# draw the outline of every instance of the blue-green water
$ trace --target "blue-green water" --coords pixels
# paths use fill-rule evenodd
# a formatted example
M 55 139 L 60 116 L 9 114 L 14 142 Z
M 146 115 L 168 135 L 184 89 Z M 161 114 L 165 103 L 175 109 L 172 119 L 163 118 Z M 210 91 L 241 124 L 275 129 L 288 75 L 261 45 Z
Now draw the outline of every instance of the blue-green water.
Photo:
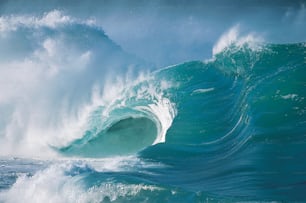
M 211 59 L 190 61 L 156 70 L 140 68 L 149 65 L 136 57 L 127 54 L 107 37 L 101 29 L 86 22 L 80 22 L 64 16 L 58 11 L 53 11 L 40 18 L 18 19 L 9 16 L 0 18 L 1 45 L 13 44 L 20 49 L 9 48 L 0 60 L 3 82 L 2 89 L 9 88 L 0 99 L 1 120 L 0 202 L 273 202 L 305 202 L 306 185 L 306 46 L 304 42 L 299 43 L 281 44 L 234 39 L 224 46 L 215 46 Z M 128 68 L 132 63 L 135 74 L 130 73 Z M 22 40 L 23 44 L 15 43 L 16 39 Z

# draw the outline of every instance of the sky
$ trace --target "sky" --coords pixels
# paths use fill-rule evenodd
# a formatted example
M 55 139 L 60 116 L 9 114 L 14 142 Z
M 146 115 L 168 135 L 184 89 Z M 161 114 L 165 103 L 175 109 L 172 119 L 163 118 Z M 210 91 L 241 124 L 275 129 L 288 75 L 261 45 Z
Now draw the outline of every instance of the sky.
M 0 4 L 0 11 L 1 15 L 44 13 L 54 9 L 58 9 L 71 16 L 83 19 L 93 19 L 104 30 L 108 37 L 120 46 L 127 52 L 135 55 L 153 64 L 157 67 L 162 67 L 187 61 L 194 60 L 203 60 L 211 57 L 213 47 L 223 33 L 238 25 L 241 33 L 254 33 L 264 39 L 269 43 L 289 43 L 306 41 L 306 1 L 298 0 L 275 0 L 271 1 L 257 0 L 248 0 L 242 1 L 234 0 L 230 1 L 226 0 L 219 1 L 207 0 L 195 0 L 191 1 L 183 0 L 168 0 L 164 1 L 160 0 L 153 1 L 137 0 L 129 1 L 125 0 L 79 1 L 66 0 L 62 1 L 58 0 L 49 1 L 37 0 L 30 1 L 20 0 L 2 0 Z

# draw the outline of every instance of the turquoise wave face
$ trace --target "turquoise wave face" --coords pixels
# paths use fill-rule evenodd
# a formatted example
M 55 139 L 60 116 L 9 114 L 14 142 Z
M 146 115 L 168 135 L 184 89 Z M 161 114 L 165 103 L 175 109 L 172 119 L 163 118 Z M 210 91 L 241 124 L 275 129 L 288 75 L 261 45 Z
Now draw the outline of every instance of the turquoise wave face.
M 106 106 L 100 106 L 93 111 L 89 122 L 90 126 L 84 135 L 83 141 L 77 140 L 73 145 L 102 137 L 117 125 L 128 123 L 135 131 L 140 130 L 150 134 L 148 137 L 158 137 L 161 121 L 157 112 L 144 109 L 159 102 L 164 98 L 169 99 L 169 103 L 173 103 L 178 112 L 165 138 L 168 144 L 189 144 L 204 145 L 224 143 L 228 139 L 236 139 L 240 142 L 250 138 L 257 137 L 257 132 L 266 131 L 276 131 L 274 127 L 288 125 L 287 130 L 292 131 L 290 127 L 293 121 L 297 125 L 303 125 L 305 107 L 304 105 L 305 93 L 304 89 L 305 49 L 305 44 L 277 45 L 261 45 L 254 50 L 249 45 L 245 44 L 240 47 L 234 45 L 217 54 L 213 60 L 206 62 L 194 61 L 171 67 L 155 72 L 152 77 L 134 84 L 122 90 L 123 97 L 117 98 L 112 107 L 107 109 L 110 113 L 107 120 L 102 120 L 98 117 L 105 111 Z M 253 132 L 248 136 L 238 136 L 246 130 Z M 162 87 L 164 81 L 168 81 L 168 87 Z M 97 131 L 98 125 L 104 125 L 101 129 Z M 133 130 L 128 132 L 133 135 Z M 119 105 L 122 101 L 125 105 Z M 271 135 L 268 139 L 272 139 Z
M 157 77 L 160 78 L 164 77 L 174 83 L 178 83 L 179 87 L 171 92 L 170 100 L 176 103 L 178 110 L 178 114 L 167 136 L 168 143 L 191 144 L 203 144 L 216 143 L 219 139 L 221 144 L 228 138 L 243 138 L 238 135 L 245 130 L 250 131 L 249 136 L 256 137 L 259 132 L 269 131 L 269 132 L 286 130 L 291 131 L 306 130 L 302 128 L 305 118 L 305 90 L 304 86 L 305 62 L 305 44 L 293 44 L 291 45 L 263 45 L 252 51 L 248 44 L 241 47 L 230 47 L 215 56 L 214 60 L 205 63 L 199 62 L 190 62 L 175 67 L 160 71 Z M 273 136 L 268 136 L 267 139 L 272 139 Z M 292 126 L 293 122 L 295 127 Z
M 266 200 L 303 200 L 305 187 L 302 180 L 306 178 L 305 172 L 306 164 L 302 162 L 306 147 L 306 101 L 305 77 L 306 72 L 305 51 L 305 44 L 273 45 L 262 45 L 254 49 L 246 44 L 242 46 L 232 46 L 215 55 L 214 59 L 206 62 L 194 61 L 170 67 L 154 72 L 150 80 L 142 81 L 125 90 L 135 92 L 141 89 L 149 94 L 150 85 L 160 90 L 163 98 L 167 98 L 169 102 L 175 104 L 176 113 L 171 125 L 167 130 L 164 141 L 154 142 L 161 132 L 161 121 L 157 115 L 159 111 L 144 111 L 144 107 L 156 103 L 157 97 L 149 97 L 140 100 L 135 97 L 131 97 L 124 107 L 114 108 L 112 118 L 117 122 L 111 122 L 109 126 L 94 136 L 85 134 L 83 138 L 59 150 L 66 155 L 93 157 L 118 154 L 125 154 L 138 153 L 139 158 L 168 166 L 159 168 L 139 169 L 139 173 L 129 174 L 129 178 L 116 176 L 116 182 L 122 183 L 129 182 L 138 183 L 143 182 L 168 188 L 157 198 L 154 194 L 147 191 L 140 192 L 137 198 L 152 197 L 163 200 L 168 193 L 175 188 L 184 188 L 184 191 L 178 191 L 176 198 L 190 198 L 194 201 L 212 197 L 216 200 L 232 201 L 261 199 Z M 84 179 L 90 184 L 93 178 L 102 177 L 108 179 L 101 173 L 95 173 Z M 169 85 L 161 89 L 163 81 L 167 81 Z M 140 180 L 136 178 L 141 174 L 146 178 Z M 195 195 L 195 191 L 207 191 Z M 125 117 L 130 114 L 137 117 Z
M 149 148 L 141 152 L 141 156 L 156 160 L 171 165 L 171 173 L 163 177 L 176 186 L 183 186 L 195 191 L 204 190 L 211 193 L 223 195 L 230 197 L 243 197 L 247 199 L 282 200 L 290 201 L 298 199 L 303 200 L 303 195 L 305 174 L 306 164 L 300 162 L 305 152 L 306 141 L 305 137 L 306 105 L 305 73 L 306 75 L 305 44 L 276 45 L 262 45 L 254 50 L 250 45 L 234 46 L 227 48 L 215 56 L 214 60 L 206 62 L 190 62 L 160 71 L 156 73 L 158 78 L 164 78 L 178 84 L 177 88 L 170 89 L 170 100 L 175 102 L 178 113 L 167 133 L 166 143 Z M 179 174 L 183 177 L 179 181 L 175 178 Z
M 91 133 L 92 132 L 87 131 L 84 138 L 75 141 L 68 146 L 60 149 L 60 152 L 66 155 L 78 156 L 93 157 L 100 157 L 114 155 L 123 155 L 134 154 L 146 147 L 152 144 L 156 138 L 157 134 L 157 128 L 152 120 L 144 117 L 142 118 L 134 118 L 130 117 L 119 121 L 113 124 L 108 128 L 100 132 L 94 137 L 87 140 Z

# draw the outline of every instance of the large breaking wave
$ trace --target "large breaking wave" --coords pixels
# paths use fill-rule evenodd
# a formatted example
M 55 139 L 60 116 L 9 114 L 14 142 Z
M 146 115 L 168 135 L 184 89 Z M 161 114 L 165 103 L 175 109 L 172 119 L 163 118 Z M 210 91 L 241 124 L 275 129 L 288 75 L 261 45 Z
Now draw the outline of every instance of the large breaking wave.
M 150 69 L 146 63 L 126 53 L 106 36 L 104 32 L 91 21 L 81 21 L 64 15 L 56 10 L 38 17 L 24 16 L 0 17 L 0 48 L 4 55 L 0 56 L 0 74 L 4 76 L 1 82 L 0 109 L 3 114 L 0 121 L 0 155 L 42 158 L 49 156 L 58 159 L 38 162 L 33 160 L 18 163 L 31 166 L 29 170 L 21 169 L 14 175 L 9 173 L 4 177 L 11 181 L 7 186 L 0 185 L 8 191 L 0 193 L 0 201 L 14 202 L 21 198 L 27 201 L 82 202 L 149 202 L 258 201 L 304 201 L 306 164 L 300 162 L 305 154 L 306 92 L 306 48 L 305 43 L 283 44 L 269 44 L 253 35 L 239 36 L 239 26 L 235 26 L 214 45 L 212 59 L 204 61 L 191 61 L 157 70 Z M 3 168 L 15 164 L 14 160 L 4 160 Z

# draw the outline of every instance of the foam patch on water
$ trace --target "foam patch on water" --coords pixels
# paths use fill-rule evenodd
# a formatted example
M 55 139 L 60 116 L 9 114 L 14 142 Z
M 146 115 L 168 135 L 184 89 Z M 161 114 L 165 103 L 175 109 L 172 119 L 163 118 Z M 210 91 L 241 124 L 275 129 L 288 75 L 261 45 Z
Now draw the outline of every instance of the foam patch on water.
M 22 175 L 18 178 L 15 184 L 7 191 L 0 193 L 0 200 L 8 203 L 15 202 L 20 202 L 21 199 L 24 202 L 85 202 L 102 202 L 103 200 L 114 201 L 120 198 L 129 196 L 132 197 L 143 191 L 148 191 L 150 192 L 158 190 L 162 190 L 162 188 L 156 186 L 144 184 L 131 184 L 112 182 L 111 180 L 107 180 L 98 185 L 86 188 L 83 179 L 87 174 L 91 174 L 96 172 L 88 163 L 87 161 L 65 161 L 61 163 L 54 164 L 43 170 L 38 172 L 32 176 Z M 113 167 L 109 168 L 108 169 L 113 170 Z M 117 161 L 119 162 L 123 160 L 122 159 Z
M 120 198 L 128 196 L 132 197 L 137 195 L 138 194 L 143 191 L 147 191 L 151 192 L 163 190 L 162 188 L 150 185 L 142 184 L 129 184 L 115 183 L 117 184 L 111 183 L 105 183 L 98 187 L 93 187 L 88 190 L 88 199 L 89 201 L 86 200 L 85 202 L 100 202 L 104 200 L 116 201 L 119 197 Z
M 93 170 L 99 172 L 112 172 L 133 171 L 137 170 L 136 171 L 148 168 L 155 168 L 166 167 L 163 164 L 154 162 L 146 161 L 145 161 L 141 159 L 136 156 L 131 155 L 129 156 L 116 156 L 101 158 L 96 159 L 94 158 L 81 158 L 83 159 L 77 158 L 62 158 L 58 159 L 55 161 L 56 163 L 75 164 L 83 165 L 85 164 L 91 168 Z
M 200 94 L 210 92 L 215 90 L 215 88 L 207 88 L 205 89 L 197 89 L 193 91 L 191 95 L 198 94 Z
M 296 94 L 288 94 L 286 95 L 281 95 L 281 98 L 286 100 L 289 99 L 293 100 L 297 97 L 299 96 Z

